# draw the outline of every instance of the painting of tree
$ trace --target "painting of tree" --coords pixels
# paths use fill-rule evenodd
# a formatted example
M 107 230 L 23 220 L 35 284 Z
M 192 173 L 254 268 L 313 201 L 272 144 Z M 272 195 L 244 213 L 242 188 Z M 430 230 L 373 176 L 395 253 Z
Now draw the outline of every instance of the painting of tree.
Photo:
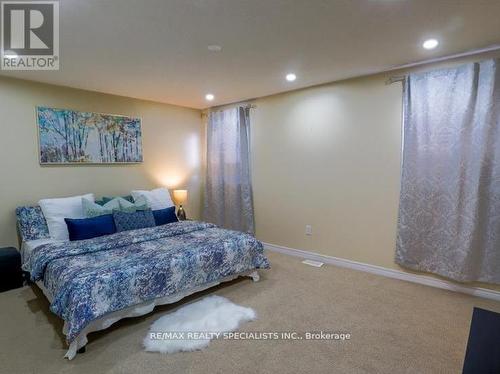
M 141 119 L 123 116 L 41 107 L 36 108 L 39 136 L 40 164 L 48 164 L 89 163 L 93 164 L 104 163 L 137 163 L 143 161 L 142 144 Z

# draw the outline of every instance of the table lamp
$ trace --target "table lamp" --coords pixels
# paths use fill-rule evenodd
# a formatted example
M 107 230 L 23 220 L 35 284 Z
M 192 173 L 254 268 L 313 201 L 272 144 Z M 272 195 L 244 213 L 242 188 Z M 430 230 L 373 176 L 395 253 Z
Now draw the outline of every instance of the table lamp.
M 184 204 L 187 200 L 187 190 L 174 190 L 173 193 L 174 200 L 179 206 L 178 210 L 177 211 L 177 216 L 179 220 L 186 220 L 186 214 L 184 209 L 183 208 L 182 204 Z

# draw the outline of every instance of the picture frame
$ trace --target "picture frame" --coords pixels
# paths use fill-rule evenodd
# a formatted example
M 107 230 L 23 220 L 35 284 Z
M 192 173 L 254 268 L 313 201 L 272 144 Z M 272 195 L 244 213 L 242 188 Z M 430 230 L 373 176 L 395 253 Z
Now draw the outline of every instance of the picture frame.
M 122 164 L 135 164 L 143 162 L 142 136 L 142 118 L 128 116 L 93 112 L 86 112 L 69 109 L 63 109 L 44 106 L 37 106 L 35 110 L 38 136 L 38 152 L 40 165 L 99 165 Z

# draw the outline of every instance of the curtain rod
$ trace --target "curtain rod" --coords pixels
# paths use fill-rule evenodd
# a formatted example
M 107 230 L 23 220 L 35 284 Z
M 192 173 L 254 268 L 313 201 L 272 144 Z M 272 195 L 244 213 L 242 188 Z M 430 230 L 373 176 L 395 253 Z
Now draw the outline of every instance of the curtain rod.
M 424 65 L 455 59 L 459 58 L 464 57 L 472 56 L 485 53 L 490 52 L 500 51 L 500 44 L 495 44 L 484 48 L 476 49 L 454 54 L 444 56 L 415 62 L 396 66 L 391 67 L 391 68 L 380 71 L 380 73 L 409 68 Z
M 494 52 L 500 50 L 500 44 L 495 44 L 484 48 L 471 50 L 465 52 L 453 54 L 435 58 L 402 65 L 396 66 L 381 72 L 387 72 L 415 67 L 444 61 L 449 60 L 476 55 L 489 52 Z M 405 76 L 393 76 L 386 80 L 386 85 L 392 84 L 397 82 L 401 82 L 405 80 Z
M 404 82 L 406 78 L 406 76 L 390 76 L 385 82 L 386 85 L 388 85 L 399 82 Z
M 257 105 L 252 103 L 247 103 L 249 104 L 230 104 L 212 108 L 208 108 L 201 111 L 201 115 L 204 116 L 209 115 L 207 114 L 211 111 L 217 111 L 219 110 L 228 109 L 232 107 L 241 107 L 245 109 L 253 109 L 257 108 Z

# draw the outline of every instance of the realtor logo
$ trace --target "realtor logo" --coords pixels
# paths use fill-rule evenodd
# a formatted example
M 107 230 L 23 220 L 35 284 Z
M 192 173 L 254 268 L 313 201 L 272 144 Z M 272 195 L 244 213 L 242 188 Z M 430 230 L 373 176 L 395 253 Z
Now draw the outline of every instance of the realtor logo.
M 1 70 L 59 70 L 59 1 L 1 1 L 1 7 L 2 13 L 0 66 Z

